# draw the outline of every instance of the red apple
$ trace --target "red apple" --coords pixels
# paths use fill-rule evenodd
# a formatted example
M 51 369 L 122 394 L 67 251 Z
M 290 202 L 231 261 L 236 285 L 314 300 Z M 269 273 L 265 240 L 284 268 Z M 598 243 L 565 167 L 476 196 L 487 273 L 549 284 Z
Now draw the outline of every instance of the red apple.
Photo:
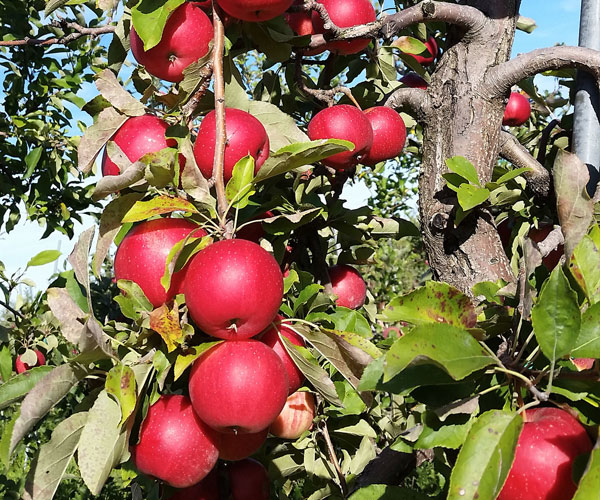
M 334 294 L 338 297 L 336 302 L 337 306 L 341 306 L 353 309 L 358 309 L 364 304 L 366 297 L 366 284 L 358 271 L 349 265 L 337 265 L 329 268 L 329 274 Z
M 197 415 L 208 425 L 220 432 L 258 433 L 268 427 L 275 419 L 283 407 L 287 398 L 288 386 L 287 376 L 282 361 L 274 351 L 264 344 L 255 340 L 232 340 L 216 345 L 200 357 L 194 364 L 190 375 L 189 386 L 190 397 Z
M 189 266 L 184 285 L 184 291 L 188 308 L 192 318 L 205 333 L 223 339 L 245 339 L 258 334 L 269 325 L 279 310 L 283 296 L 283 277 L 277 261 L 265 250 L 255 243 L 245 240 L 233 239 L 215 242 L 194 256 Z
M 577 367 L 578 371 L 589 370 L 590 370 L 594 367 L 595 359 L 593 358 L 572 358 L 571 360 L 576 367 Z
M 168 255 L 174 245 L 189 235 L 193 230 L 197 230 L 194 236 L 199 238 L 208 234 L 197 225 L 184 219 L 178 218 L 162 218 L 143 222 L 129 231 L 119 246 L 115 256 L 114 271 L 116 280 L 125 279 L 137 283 L 153 306 L 157 307 L 174 298 L 176 294 L 181 293 L 185 274 L 187 267 L 175 273 L 172 277 L 169 292 L 165 291 L 160 281 L 164 273 Z
M 324 5 L 333 23 L 341 28 L 356 26 L 365 24 L 376 20 L 376 14 L 370 0 L 321 0 L 318 2 Z M 346 55 L 355 54 L 365 49 L 370 44 L 370 39 L 361 39 L 363 38 L 349 41 L 341 41 L 329 42 L 321 51 L 328 50 Z M 315 33 L 321 34 L 326 32 L 323 21 L 318 12 L 313 11 L 312 16 L 312 21 Z
M 165 133 L 170 124 L 152 115 L 143 115 L 141 116 L 129 118 L 114 135 L 111 140 L 116 143 L 131 162 L 135 162 L 148 153 L 152 153 L 157 152 L 167 147 L 176 147 L 177 143 L 175 139 L 166 139 Z M 109 158 L 105 149 L 102 160 L 102 171 L 103 175 L 120 175 L 120 168 Z
M 362 164 L 373 166 L 380 162 L 397 157 L 403 149 L 406 141 L 406 128 L 404 122 L 399 113 L 389 107 L 379 106 L 365 110 L 365 114 L 371 125 L 373 130 L 373 142 L 371 147 L 366 155 L 362 160 Z
M 424 42 L 426 49 L 424 52 L 419 55 L 411 54 L 405 54 L 412 56 L 419 64 L 424 65 L 428 65 L 432 63 L 437 56 L 438 52 L 438 48 L 437 43 L 434 37 L 430 36 L 427 42 Z
M 399 81 L 408 87 L 421 89 L 426 90 L 428 86 L 427 82 L 420 76 L 418 74 L 413 72 L 409 72 L 402 77 Z
M 315 415 L 315 403 L 314 396 L 308 392 L 296 392 L 289 396 L 283 409 L 270 428 L 270 432 L 275 436 L 286 439 L 297 439 L 306 431 L 310 429 Z
M 516 92 L 511 92 L 507 105 L 505 109 L 502 124 L 509 126 L 519 126 L 528 121 L 531 113 L 531 106 L 528 98 L 520 93 Z
M 178 490 L 175 494 L 168 498 L 171 500 L 219 500 L 219 489 L 217 469 L 216 466 L 210 474 L 197 484 L 187 488 Z
M 373 143 L 373 130 L 370 123 L 365 114 L 355 106 L 347 105 L 336 105 L 320 111 L 313 117 L 308 126 L 308 135 L 311 140 L 326 139 L 342 139 L 352 142 L 355 146 L 353 150 L 335 154 L 323 160 L 322 163 L 338 170 L 349 169 L 357 165 L 368 152 Z
M 132 455 L 137 469 L 144 473 L 158 478 L 177 488 L 186 488 L 199 482 L 211 471 L 218 459 L 218 435 L 200 420 L 194 411 L 188 397 L 177 395 L 163 396 L 149 408 L 148 413 L 141 426 L 139 443 L 132 448 Z
M 269 140 L 266 130 L 259 120 L 247 112 L 233 108 L 226 108 L 226 127 L 227 141 L 225 149 L 224 178 L 226 183 L 231 179 L 233 168 L 238 161 L 249 154 L 255 159 L 255 172 L 256 174 L 269 155 Z M 216 138 L 216 111 L 211 111 L 202 121 L 194 147 L 194 154 L 197 164 L 206 179 L 212 178 Z
M 238 461 L 246 458 L 258 451 L 265 442 L 268 435 L 269 430 L 268 428 L 256 433 L 220 433 L 219 446 L 219 458 L 223 460 L 232 461 Z
M 42 366 L 46 364 L 46 359 L 43 353 L 37 349 L 34 350 L 37 358 L 37 362 L 35 364 L 31 365 L 23 362 L 20 355 L 16 357 L 15 363 L 16 373 L 20 374 L 36 366 Z
M 251 459 L 247 459 L 228 465 L 228 473 L 232 500 L 269 500 L 270 496 L 270 492 L 268 475 L 264 466 L 256 460 Z
M 266 21 L 274 18 L 284 13 L 292 4 L 293 0 L 218 0 L 218 3 L 225 12 L 234 17 L 245 21 L 256 22 Z
M 293 393 L 300 388 L 305 378 L 302 372 L 297 366 L 289 355 L 279 335 L 279 333 L 293 344 L 299 346 L 304 346 L 305 343 L 302 337 L 284 323 L 281 322 L 283 318 L 278 314 L 272 325 L 261 335 L 259 340 L 269 346 L 278 354 L 282 361 L 286 370 L 289 384 L 288 395 Z
M 209 50 L 209 44 L 213 38 L 213 27 L 210 20 L 203 10 L 192 2 L 186 2 L 175 10 L 167 20 L 161 40 L 156 46 L 145 52 L 143 42 L 133 28 L 130 37 L 132 53 L 137 61 L 144 66 L 149 73 L 161 79 L 172 82 L 179 82 L 183 80 L 183 71 L 191 64 L 205 56 Z
M 261 220 L 267 218 L 273 217 L 274 213 L 271 211 L 267 211 L 252 219 L 257 221 L 249 223 L 236 232 L 236 236 L 238 239 L 242 239 L 259 243 L 260 239 L 264 237 L 265 233 L 262 224 Z
M 554 269 L 559 263 L 564 251 L 564 245 L 560 245 L 548 254 L 542 261 L 545 267 L 550 271 Z M 544 241 L 547 236 L 553 229 L 553 225 L 545 225 L 538 228 L 534 228 L 530 229 L 528 236 L 537 243 Z
M 526 422 L 519 437 L 514 461 L 506 481 L 497 500 L 566 500 L 571 498 L 577 489 L 572 477 L 572 465 L 577 456 L 591 451 L 593 445 L 583 426 L 569 412 L 556 408 L 534 408 L 526 411 Z

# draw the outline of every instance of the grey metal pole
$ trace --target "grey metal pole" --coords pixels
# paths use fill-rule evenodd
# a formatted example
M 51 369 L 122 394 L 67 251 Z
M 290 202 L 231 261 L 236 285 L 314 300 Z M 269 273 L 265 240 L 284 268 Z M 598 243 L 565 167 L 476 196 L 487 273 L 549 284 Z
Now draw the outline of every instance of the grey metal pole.
M 577 75 L 577 90 L 575 100 L 574 135 L 573 140 L 575 154 L 588 165 L 590 173 L 590 183 L 588 187 L 588 192 L 593 195 L 600 176 L 600 98 L 596 82 L 592 76 L 580 70 Z M 600 50 L 600 0 L 582 0 L 581 7 L 579 46 Z

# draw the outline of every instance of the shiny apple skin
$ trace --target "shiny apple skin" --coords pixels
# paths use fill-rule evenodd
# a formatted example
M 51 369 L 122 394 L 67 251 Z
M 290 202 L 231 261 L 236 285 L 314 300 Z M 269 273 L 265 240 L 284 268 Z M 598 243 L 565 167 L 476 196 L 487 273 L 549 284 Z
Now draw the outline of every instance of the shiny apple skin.
M 130 37 L 132 52 L 137 62 L 143 65 L 149 73 L 163 80 L 171 82 L 179 82 L 183 80 L 183 71 L 191 64 L 205 56 L 208 52 L 210 42 L 213 38 L 213 27 L 209 18 L 203 10 L 193 3 L 188 2 L 177 8 L 168 19 L 160 42 L 148 51 L 144 51 L 143 42 L 133 28 Z
M 226 108 L 226 125 L 227 141 L 225 149 L 224 172 L 225 184 L 231 179 L 233 168 L 239 160 L 250 154 L 255 159 L 255 173 L 257 173 L 268 157 L 270 144 L 266 130 L 260 121 L 245 111 L 233 108 Z M 216 138 L 216 111 L 210 111 L 203 120 L 198 131 L 198 135 L 194 147 L 194 155 L 198 166 L 204 177 L 208 179 L 212 177 Z
M 362 163 L 366 165 L 373 166 L 380 162 L 397 157 L 403 150 L 406 140 L 406 128 L 404 122 L 399 113 L 391 108 L 382 106 L 365 109 L 365 114 L 370 123 L 373 130 L 373 143 L 366 156 L 362 159 Z
M 411 72 L 404 75 L 399 81 L 408 87 L 421 89 L 425 91 L 428 87 L 427 82 L 420 76 L 417 73 Z
M 189 394 L 196 413 L 207 425 L 220 432 L 258 433 L 271 425 L 282 409 L 287 398 L 288 388 L 287 374 L 280 358 L 271 348 L 256 340 L 231 340 L 216 345 L 200 357 L 193 365 L 189 382 Z
M 176 488 L 186 488 L 197 483 L 206 477 L 216 464 L 218 457 L 218 435 L 200 420 L 194 411 L 188 397 L 177 395 L 163 396 L 149 408 L 147 416 L 141 427 L 139 443 L 132 447 L 132 453 L 137 469 L 146 474 L 161 479 Z
M 504 112 L 502 124 L 508 126 L 518 126 L 522 125 L 529 120 L 531 112 L 531 106 L 528 98 L 520 93 L 516 92 L 511 92 L 507 105 Z
M 16 357 L 15 364 L 16 373 L 20 374 L 36 366 L 42 366 L 46 364 L 46 359 L 43 353 L 35 348 L 34 352 L 36 353 L 37 361 L 35 365 L 29 365 L 23 362 L 20 355 Z
M 238 461 L 247 458 L 260 449 L 267 439 L 269 430 L 268 428 L 256 433 L 220 433 L 219 444 L 219 459 L 229 461 Z
M 305 346 L 304 339 L 284 323 L 281 322 L 283 318 L 278 315 L 271 326 L 266 329 L 260 337 L 259 340 L 272 348 L 281 359 L 286 370 L 289 384 L 288 395 L 292 394 L 301 387 L 305 379 L 304 375 L 291 358 L 279 336 L 279 332 L 293 344 L 297 346 Z
M 283 296 L 283 277 L 277 261 L 269 253 L 254 242 L 238 239 L 231 239 L 214 243 L 195 255 L 189 265 L 183 289 L 190 315 L 199 328 L 209 335 L 224 339 L 245 339 L 257 335 L 269 325 L 279 310 Z
M 337 305 L 353 309 L 358 309 L 363 305 L 366 299 L 366 284 L 359 272 L 351 266 L 347 265 L 337 265 L 329 268 L 329 274 L 334 294 L 338 296 L 336 303 Z
M 217 469 L 216 466 L 211 473 L 198 483 L 187 488 L 177 490 L 168 500 L 219 500 L 219 489 Z
M 315 413 L 315 403 L 314 396 L 308 392 L 296 392 L 289 396 L 283 409 L 271 426 L 270 431 L 274 436 L 286 439 L 294 440 L 299 438 L 303 433 L 311 428 Z
M 320 111 L 313 117 L 308 126 L 308 135 L 311 140 L 326 139 L 342 139 L 352 142 L 355 146 L 353 150 L 335 154 L 323 160 L 322 163 L 337 170 L 344 170 L 349 169 L 357 165 L 367 153 L 373 142 L 373 130 L 369 121 L 364 113 L 354 106 L 341 104 L 333 106 Z
M 228 465 L 228 471 L 232 500 L 269 500 L 270 496 L 269 478 L 265 467 L 257 461 L 252 459 L 247 459 Z
M 342 28 L 365 24 L 376 20 L 376 14 L 370 0 L 321 0 L 318 2 L 324 5 L 333 23 Z M 365 49 L 370 44 L 370 39 L 358 39 L 350 41 L 345 41 L 329 42 L 321 51 L 328 50 L 345 55 L 355 54 Z M 324 23 L 318 12 L 313 11 L 312 16 L 312 21 L 315 33 L 320 34 L 325 33 Z
M 420 55 L 410 54 L 420 64 L 424 66 L 428 65 L 433 63 L 438 53 L 438 46 L 436 41 L 434 37 L 430 36 L 427 42 L 423 42 L 427 50 Z
M 499 495 L 497 500 L 566 500 L 571 498 L 577 489 L 572 477 L 572 468 L 575 458 L 592 450 L 592 443 L 583 426 L 569 412 L 556 408 L 536 408 L 525 411 L 527 420 L 519 437 L 515 458 L 507 479 Z
M 195 230 L 194 237 L 204 237 L 207 233 L 197 225 L 184 219 L 176 218 L 161 218 L 141 223 L 128 232 L 117 249 L 114 265 L 114 273 L 117 280 L 123 279 L 133 281 L 139 285 L 148 299 L 155 308 L 174 298 L 181 291 L 184 279 L 188 266 L 173 274 L 169 291 L 165 291 L 160 281 L 164 273 L 167 258 L 173 246 Z
M 157 152 L 167 147 L 177 147 L 176 139 L 166 139 L 165 133 L 170 124 L 152 115 L 144 115 L 136 117 L 131 117 L 120 127 L 111 140 L 115 142 L 131 162 L 135 162 L 148 153 L 152 153 Z M 104 176 L 111 175 L 120 175 L 119 167 L 109 158 L 105 149 L 102 160 L 102 173 Z
M 272 19 L 284 13 L 292 4 L 293 0 L 218 0 L 218 3 L 224 11 L 233 17 L 246 21 L 253 22 L 260 22 Z

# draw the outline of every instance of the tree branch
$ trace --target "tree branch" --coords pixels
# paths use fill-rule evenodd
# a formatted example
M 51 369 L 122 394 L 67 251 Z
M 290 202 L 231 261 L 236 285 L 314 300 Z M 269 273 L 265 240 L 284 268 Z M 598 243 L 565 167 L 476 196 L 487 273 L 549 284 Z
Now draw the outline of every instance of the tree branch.
M 194 94 L 182 108 L 183 114 L 186 118 L 186 122 L 190 127 L 196 114 L 196 109 L 209 87 L 212 80 L 213 70 L 213 60 L 201 69 L 201 81 Z
M 313 49 L 322 48 L 329 42 L 335 40 L 347 40 L 359 38 L 372 38 L 379 37 L 390 38 L 408 26 L 423 22 L 443 22 L 461 27 L 467 32 L 472 34 L 481 30 L 487 22 L 487 18 L 481 11 L 474 7 L 463 5 L 459 5 L 429 0 L 425 0 L 414 6 L 407 8 L 393 15 L 383 16 L 378 20 L 367 24 L 345 28 L 340 28 L 336 26 L 321 15 L 326 25 L 330 25 L 328 35 L 313 35 L 308 48 Z
M 600 81 L 600 52 L 589 48 L 565 46 L 557 46 L 555 47 L 539 49 L 523 54 L 490 69 L 485 82 L 480 89 L 480 94 L 490 98 L 496 98 L 507 95 L 512 86 L 525 79 L 546 71 L 568 68 L 576 68 L 587 72 Z
M 0 41 L 0 46 L 23 46 L 27 45 L 38 46 L 46 46 L 56 44 L 67 44 L 80 38 L 86 36 L 96 36 L 115 32 L 115 25 L 109 25 L 92 28 L 83 26 L 77 23 L 71 22 L 60 22 L 58 27 L 72 29 L 73 32 L 65 36 L 46 39 L 32 38 L 27 38 L 20 40 Z
M 500 138 L 500 156 L 514 165 L 519 168 L 527 167 L 533 170 L 523 174 L 527 181 L 529 186 L 534 194 L 545 198 L 549 196 L 551 192 L 551 178 L 550 174 L 529 152 L 511 133 L 502 130 Z
M 426 90 L 416 88 L 402 87 L 390 94 L 385 101 L 383 105 L 399 110 L 404 110 L 415 116 L 419 120 L 424 120 L 427 111 L 428 94 Z
M 23 319 L 24 317 L 21 313 L 12 307 L 7 303 L 2 301 L 0 301 L 0 305 L 12 313 L 16 320 L 17 317 Z

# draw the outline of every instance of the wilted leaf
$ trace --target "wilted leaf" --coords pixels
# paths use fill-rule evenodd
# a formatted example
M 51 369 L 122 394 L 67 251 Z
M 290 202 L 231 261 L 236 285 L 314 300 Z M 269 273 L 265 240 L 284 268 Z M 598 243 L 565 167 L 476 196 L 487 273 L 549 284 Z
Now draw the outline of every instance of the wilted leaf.
M 144 221 L 154 216 L 180 211 L 198 213 L 193 204 L 184 199 L 161 195 L 153 198 L 147 201 L 137 201 L 128 211 L 124 216 L 121 223 Z
M 111 337 L 106 334 L 103 329 L 101 324 L 94 317 L 90 317 L 86 322 L 86 326 L 89 333 L 96 343 L 96 344 L 107 356 L 115 358 L 115 354 L 111 346 Z
M 101 178 L 97 183 L 92 196 L 92 199 L 96 201 L 100 200 L 111 194 L 116 193 L 130 186 L 143 179 L 146 166 L 143 162 L 137 161 L 129 166 L 125 171 L 118 175 L 108 175 Z
M 75 302 L 71 297 L 66 289 L 62 288 L 51 288 L 47 290 L 48 304 L 53 314 L 59 321 L 62 335 L 70 342 L 78 346 L 80 351 L 85 351 L 91 348 L 95 345 L 89 336 L 84 321 L 88 316 Z
M 186 193 L 195 200 L 206 205 L 214 208 L 217 202 L 210 193 L 210 188 L 207 181 L 200 171 L 195 161 L 192 144 L 188 136 L 180 141 L 180 154 L 186 159 L 185 167 L 181 172 L 181 184 Z
M 111 107 L 101 111 L 96 122 L 86 130 L 85 134 L 81 139 L 78 149 L 78 168 L 85 173 L 90 171 L 97 156 L 102 149 L 110 139 L 125 122 L 129 118 L 125 115 L 121 114 Z
M 150 328 L 157 332 L 163 339 L 168 348 L 168 352 L 172 352 L 175 348 L 183 342 L 184 338 L 184 334 L 179 321 L 179 311 L 178 313 L 177 303 L 171 311 L 166 304 L 164 304 L 150 313 Z
M 114 72 L 109 69 L 106 69 L 96 75 L 96 86 L 103 97 L 112 104 L 113 107 L 130 117 L 143 115 L 145 111 L 144 105 L 125 90 L 118 81 Z
M 47 374 L 55 368 L 53 366 L 46 365 L 34 367 L 5 381 L 0 387 L 0 410 L 9 406 L 22 398 Z
M 131 367 L 119 363 L 108 372 L 105 384 L 105 388 L 107 393 L 115 397 L 120 407 L 122 416 L 121 421 L 121 425 L 126 421 L 133 412 L 135 408 L 137 400 L 136 393 L 136 382 L 135 375 Z
M 84 288 L 86 292 L 88 306 L 90 313 L 94 310 L 91 302 L 90 283 L 90 279 L 88 269 L 88 261 L 90 248 L 95 232 L 95 226 L 93 226 L 81 233 L 81 234 L 71 253 L 68 258 L 68 260 L 74 270 L 77 280 Z

